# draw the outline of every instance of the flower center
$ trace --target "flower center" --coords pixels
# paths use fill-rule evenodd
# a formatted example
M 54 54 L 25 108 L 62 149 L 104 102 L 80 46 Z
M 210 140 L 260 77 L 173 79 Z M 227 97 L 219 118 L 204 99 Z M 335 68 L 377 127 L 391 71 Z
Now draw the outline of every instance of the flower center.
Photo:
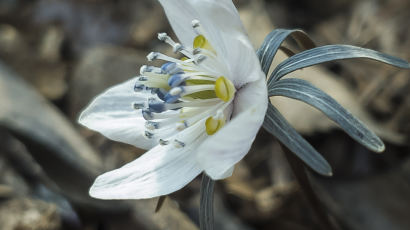
M 172 46 L 175 53 L 181 53 L 183 57 L 178 59 L 156 52 L 151 52 L 147 57 L 148 61 L 159 60 L 167 61 L 160 67 L 143 65 L 140 70 L 140 76 L 134 87 L 135 92 L 150 91 L 153 96 L 144 103 L 134 103 L 134 109 L 141 110 L 146 123 L 145 137 L 150 139 L 155 138 L 162 146 L 172 143 L 177 147 L 183 147 L 188 143 L 202 140 L 208 135 L 212 135 L 222 128 L 231 117 L 232 105 L 236 90 L 234 84 L 224 75 L 227 73 L 225 64 L 220 60 L 216 51 L 206 38 L 206 33 L 202 30 L 199 21 L 195 20 L 191 23 L 197 35 L 193 41 L 192 49 L 175 42 L 165 33 L 157 34 L 160 40 Z

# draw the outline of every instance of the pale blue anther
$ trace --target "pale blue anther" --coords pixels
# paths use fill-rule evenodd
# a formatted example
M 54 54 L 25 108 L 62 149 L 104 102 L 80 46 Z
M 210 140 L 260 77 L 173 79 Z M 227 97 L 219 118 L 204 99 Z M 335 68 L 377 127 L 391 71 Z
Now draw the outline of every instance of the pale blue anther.
M 162 88 L 157 88 L 155 91 L 155 92 L 158 97 L 159 98 L 164 101 L 165 101 L 165 96 L 168 92 L 168 91 Z
M 166 110 L 164 102 L 158 101 L 149 101 L 148 106 L 149 111 L 151 112 L 155 112 L 160 113 L 165 111 Z
M 147 109 L 142 109 L 142 115 L 145 120 L 149 120 L 153 118 L 152 112 L 151 112 Z
M 167 103 L 173 103 L 179 100 L 180 96 L 181 95 L 172 95 L 168 93 L 167 93 L 164 98 L 164 101 Z
M 182 69 L 180 69 L 176 63 L 172 62 L 168 62 L 164 64 L 161 67 L 161 73 L 165 74 L 169 74 L 171 75 L 181 72 L 183 72 Z
M 144 84 L 140 84 L 138 81 L 134 86 L 134 90 L 135 92 L 139 92 L 145 89 L 145 85 Z
M 173 75 L 169 77 L 168 81 L 168 85 L 172 87 L 180 86 L 181 85 L 185 85 L 185 77 L 184 79 L 182 73 L 176 73 L 178 74 L 173 74 Z

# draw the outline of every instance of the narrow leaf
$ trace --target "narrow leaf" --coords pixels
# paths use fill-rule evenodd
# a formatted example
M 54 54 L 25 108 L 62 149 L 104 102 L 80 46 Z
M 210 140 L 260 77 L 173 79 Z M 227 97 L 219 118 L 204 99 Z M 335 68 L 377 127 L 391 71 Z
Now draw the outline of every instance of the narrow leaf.
M 269 96 L 283 96 L 299 100 L 304 102 L 320 110 L 332 120 L 339 124 L 344 131 L 354 139 L 372 151 L 379 152 L 383 151 L 385 147 L 382 141 L 370 130 L 361 122 L 328 95 L 305 80 L 293 78 L 279 80 L 271 87 L 269 89 Z
M 283 144 L 291 151 L 295 154 L 310 167 L 314 170 L 320 174 L 328 176 L 332 175 L 332 171 L 330 166 L 326 160 L 291 126 L 274 106 L 269 103 L 263 126 L 264 128 L 278 139 Z
M 271 33 L 270 32 L 267 36 L 259 49 L 257 50 L 257 54 L 259 58 L 263 72 L 267 75 L 273 59 L 282 43 L 291 35 L 302 48 L 306 49 L 310 49 L 316 46 L 311 39 L 310 39 L 306 33 L 301 30 L 274 29 Z
M 268 81 L 268 85 L 271 85 L 287 74 L 299 69 L 318 64 L 336 60 L 348 59 L 357 58 L 365 58 L 381 62 L 402 68 L 410 69 L 410 64 L 404 60 L 376 51 L 368 49 L 347 45 L 328 45 L 315 48 L 298 53 L 292 56 L 281 63 L 275 68 L 270 77 Z
M 200 192 L 200 206 L 199 215 L 200 229 L 203 230 L 213 230 L 214 228 L 213 208 L 213 204 L 214 188 L 215 181 L 214 181 L 204 173 L 203 173 Z

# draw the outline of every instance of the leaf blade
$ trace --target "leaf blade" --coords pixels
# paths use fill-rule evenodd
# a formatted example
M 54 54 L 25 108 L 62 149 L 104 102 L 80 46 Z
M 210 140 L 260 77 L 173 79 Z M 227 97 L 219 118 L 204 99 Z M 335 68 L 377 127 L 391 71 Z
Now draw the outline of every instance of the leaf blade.
M 302 48 L 306 49 L 310 49 L 316 46 L 314 43 L 308 36 L 304 31 L 296 29 L 291 30 L 285 29 L 276 29 L 269 33 L 266 37 L 260 48 L 256 52 L 258 57 L 260 61 L 263 72 L 267 75 L 273 59 L 281 45 L 289 36 L 292 36 Z
M 357 119 L 332 98 L 321 90 L 304 80 L 293 78 L 278 80 L 269 90 L 269 96 L 283 96 L 302 101 L 316 108 L 324 113 L 329 118 L 335 122 L 350 136 L 358 142 L 374 152 L 382 152 L 385 147 L 383 143 L 377 135 L 368 128 L 362 122 Z
M 205 174 L 207 173 L 203 173 L 200 191 L 200 204 L 199 215 L 200 229 L 203 230 L 213 230 L 214 228 L 213 206 L 214 189 L 215 181 L 210 178 L 210 177 Z
M 323 63 L 331 61 L 347 59 L 360 58 L 365 58 L 377 61 L 395 66 L 401 68 L 410 69 L 410 64 L 406 61 L 402 59 L 395 57 L 376 51 L 368 49 L 347 45 L 328 45 L 315 48 L 298 53 L 287 59 L 281 63 L 275 68 L 270 77 L 268 81 L 268 86 L 279 80 L 284 76 L 296 70 L 314 65 Z
M 307 141 L 293 128 L 273 105 L 269 103 L 268 108 L 263 125 L 264 128 L 273 135 L 283 144 L 303 161 L 311 168 L 315 171 L 322 175 L 331 176 L 332 174 L 331 166 L 329 164 Z

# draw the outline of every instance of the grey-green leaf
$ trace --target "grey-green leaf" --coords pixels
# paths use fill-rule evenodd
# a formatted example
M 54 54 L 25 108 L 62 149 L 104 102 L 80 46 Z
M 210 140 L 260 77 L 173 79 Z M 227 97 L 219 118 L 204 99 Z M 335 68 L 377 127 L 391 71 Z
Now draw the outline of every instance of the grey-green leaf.
M 264 128 L 273 135 L 283 144 L 291 151 L 295 154 L 310 167 L 317 172 L 322 175 L 331 176 L 332 172 L 331 167 L 327 161 L 290 125 L 280 113 L 273 105 L 269 104 L 263 125 Z
M 269 96 L 284 96 L 302 101 L 318 109 L 338 124 L 349 135 L 354 139 L 372 151 L 379 152 L 383 151 L 385 147 L 382 141 L 360 121 L 357 119 L 332 98 L 328 95 L 305 80 L 293 78 L 279 80 L 269 88 Z
M 376 51 L 368 49 L 347 45 L 326 45 L 328 46 L 323 46 L 304 51 L 294 55 L 281 63 L 275 68 L 270 77 L 268 81 L 268 86 L 271 85 L 287 74 L 299 69 L 318 64 L 336 60 L 358 58 L 365 58 L 375 60 L 398 67 L 403 68 L 410 69 L 410 64 L 404 60 L 399 58 L 395 57 Z
M 214 228 L 213 207 L 214 187 L 215 181 L 214 181 L 204 173 L 203 173 L 200 191 L 200 206 L 199 215 L 200 229 L 203 230 L 213 230 Z
M 267 75 L 273 59 L 281 45 L 290 35 L 293 37 L 300 46 L 306 49 L 310 49 L 315 47 L 315 45 L 311 39 L 310 39 L 306 33 L 301 30 L 293 29 L 295 30 L 281 29 L 276 29 L 267 35 L 267 36 L 261 46 L 257 51 L 257 55 L 260 61 L 263 72 Z

